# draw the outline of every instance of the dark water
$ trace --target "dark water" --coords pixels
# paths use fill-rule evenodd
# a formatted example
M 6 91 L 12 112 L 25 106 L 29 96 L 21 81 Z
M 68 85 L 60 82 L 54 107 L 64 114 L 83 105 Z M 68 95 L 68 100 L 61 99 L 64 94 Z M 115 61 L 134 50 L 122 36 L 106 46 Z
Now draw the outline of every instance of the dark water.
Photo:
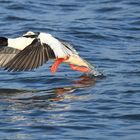
M 116 140 L 139 140 L 140 134 L 140 0 L 126 0 L 51 0 L 53 1 L 40 0 L 36 1 L 32 0 L 0 0 L 0 36 L 15 37 L 24 33 L 29 30 L 48 32 L 56 36 L 72 43 L 82 56 L 97 66 L 99 70 L 105 74 L 107 78 L 99 79 L 95 78 L 91 79 L 77 72 L 71 71 L 68 66 L 64 65 L 60 66 L 59 71 L 54 75 L 50 73 L 50 66 L 52 61 L 37 70 L 31 72 L 11 73 L 0 70 L 0 139 L 5 140 L 26 140 L 37 139 L 44 140 L 48 139 L 55 140 Z

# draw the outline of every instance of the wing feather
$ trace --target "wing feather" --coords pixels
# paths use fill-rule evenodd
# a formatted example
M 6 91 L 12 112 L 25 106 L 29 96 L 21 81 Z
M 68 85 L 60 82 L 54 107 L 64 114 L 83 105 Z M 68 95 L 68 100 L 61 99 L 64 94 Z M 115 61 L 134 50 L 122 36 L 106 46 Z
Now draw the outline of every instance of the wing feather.
M 36 52 L 38 52 L 37 48 L 34 52 L 34 56 L 31 62 L 31 69 L 33 69 L 37 68 L 37 64 L 38 60 L 37 62 L 38 58 L 38 53 Z
M 15 55 L 16 56 L 20 51 L 20 50 L 9 47 L 3 47 L 1 48 L 0 49 L 0 67 L 4 67 L 4 65 L 6 65 L 9 61 L 13 59 Z
M 41 43 L 39 39 L 34 39 L 32 43 L 25 48 L 20 52 L 9 62 L 4 66 L 6 70 L 11 71 L 28 71 L 38 67 L 42 65 L 48 61 L 50 59 L 55 59 L 55 55 L 53 51 L 49 46 L 49 45 L 45 44 L 47 45 L 41 44 Z
M 71 44 L 61 39 L 57 39 L 61 42 L 62 46 L 63 44 L 66 49 L 64 50 L 68 51 L 68 50 L 72 52 L 74 54 L 78 54 L 78 53 L 73 47 Z

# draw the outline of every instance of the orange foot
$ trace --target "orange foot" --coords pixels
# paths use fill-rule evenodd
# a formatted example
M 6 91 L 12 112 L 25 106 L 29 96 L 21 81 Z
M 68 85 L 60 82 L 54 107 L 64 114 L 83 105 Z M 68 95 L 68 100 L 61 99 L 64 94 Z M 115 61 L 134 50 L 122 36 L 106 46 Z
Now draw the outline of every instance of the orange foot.
M 60 58 L 56 59 L 54 63 L 51 68 L 51 72 L 54 73 L 57 71 L 59 65 L 63 62 L 69 58 L 67 57 L 65 58 Z
M 72 70 L 76 70 L 82 72 L 89 72 L 90 70 L 90 69 L 84 66 L 77 66 L 73 64 L 70 64 L 70 66 Z

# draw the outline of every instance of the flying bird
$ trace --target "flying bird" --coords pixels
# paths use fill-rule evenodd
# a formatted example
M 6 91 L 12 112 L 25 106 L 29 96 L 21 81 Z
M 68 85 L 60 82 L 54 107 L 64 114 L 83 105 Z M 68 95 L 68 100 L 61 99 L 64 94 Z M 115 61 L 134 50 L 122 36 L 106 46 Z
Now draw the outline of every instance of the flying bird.
M 67 42 L 64 41 L 56 38 L 50 34 L 49 33 L 28 31 L 28 32 L 19 37 L 15 38 L 12 38 L 0 37 L 0 67 L 3 68 L 8 71 L 29 71 L 45 64 L 48 60 L 53 59 L 54 61 L 53 65 L 51 67 L 51 72 L 54 73 L 57 71 L 58 67 L 61 63 L 65 63 L 69 64 L 70 68 L 73 70 L 75 70 L 86 73 L 91 73 L 95 76 L 97 76 L 101 74 L 96 70 L 94 66 L 93 66 L 84 59 L 79 56 L 78 52 L 74 49 L 72 45 Z

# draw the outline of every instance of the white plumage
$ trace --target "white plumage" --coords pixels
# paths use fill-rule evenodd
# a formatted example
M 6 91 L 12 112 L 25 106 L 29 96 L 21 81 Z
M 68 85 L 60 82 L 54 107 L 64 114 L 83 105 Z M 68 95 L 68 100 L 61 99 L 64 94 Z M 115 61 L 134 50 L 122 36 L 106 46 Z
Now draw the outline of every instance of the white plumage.
M 40 33 L 38 37 L 40 39 L 41 43 L 45 43 L 49 45 L 52 49 L 54 52 L 56 57 L 61 58 L 74 54 L 73 53 L 70 49 L 67 49 L 58 39 L 54 38 L 51 34 L 45 33 Z
M 11 47 L 17 49 L 22 50 L 29 45 L 30 45 L 33 40 L 33 38 L 17 37 L 19 38 L 9 38 L 8 41 L 8 47 Z

